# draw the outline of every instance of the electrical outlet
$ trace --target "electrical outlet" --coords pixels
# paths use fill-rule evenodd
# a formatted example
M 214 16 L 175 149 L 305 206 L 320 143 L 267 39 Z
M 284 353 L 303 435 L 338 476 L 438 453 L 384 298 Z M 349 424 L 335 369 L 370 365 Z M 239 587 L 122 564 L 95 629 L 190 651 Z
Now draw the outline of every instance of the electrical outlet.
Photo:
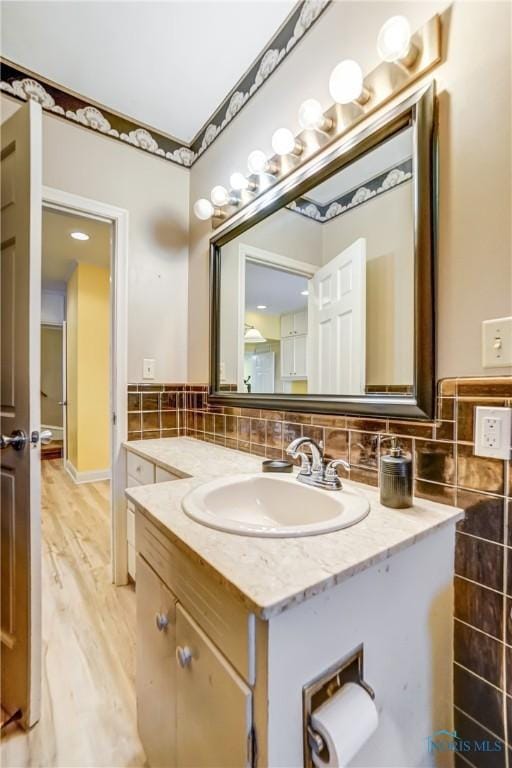
M 484 368 L 503 367 L 507 367 L 512 366 L 512 317 L 506 317 L 482 322 L 482 364 Z
M 155 359 L 143 359 L 143 379 L 155 379 Z
M 476 455 L 503 459 L 507 460 L 511 458 L 511 441 L 512 409 L 504 407 L 483 407 L 477 406 L 475 416 L 475 433 L 474 440 L 475 444 L 474 453 Z

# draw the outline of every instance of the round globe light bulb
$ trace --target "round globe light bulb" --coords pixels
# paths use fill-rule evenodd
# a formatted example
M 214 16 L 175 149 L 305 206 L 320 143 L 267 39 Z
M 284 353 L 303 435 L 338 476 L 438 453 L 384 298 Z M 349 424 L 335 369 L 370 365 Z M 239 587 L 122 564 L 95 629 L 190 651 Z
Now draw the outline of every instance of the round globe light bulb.
M 211 191 L 210 198 L 212 203 L 216 206 L 222 206 L 226 205 L 229 201 L 229 195 L 227 190 L 224 186 L 220 185 L 216 185 Z
M 258 175 L 265 173 L 267 166 L 267 158 L 264 152 L 260 150 L 254 150 L 249 154 L 247 163 L 249 172 Z
M 195 214 L 198 219 L 202 220 L 206 220 L 211 218 L 214 212 L 214 207 L 210 201 L 205 198 L 201 198 L 195 202 L 193 209 Z
M 298 116 L 299 125 L 304 129 L 313 130 L 322 126 L 325 120 L 321 104 L 315 99 L 308 99 L 302 103 L 299 109 Z
M 247 189 L 249 185 L 247 178 L 240 172 L 233 172 L 230 177 L 230 185 L 232 189 L 239 191 Z
M 339 63 L 332 71 L 329 81 L 329 90 L 331 95 L 335 102 L 342 104 L 347 104 L 360 98 L 364 91 L 363 76 L 361 68 L 357 62 L 353 60 L 348 59 Z
M 272 137 L 272 147 L 275 153 L 281 156 L 297 152 L 298 145 L 292 131 L 286 128 L 279 128 L 274 133 Z
M 377 50 L 381 58 L 387 62 L 392 62 L 407 58 L 410 51 L 411 43 L 411 32 L 410 25 L 406 17 L 398 15 L 388 19 L 381 28 L 378 35 L 377 44 Z

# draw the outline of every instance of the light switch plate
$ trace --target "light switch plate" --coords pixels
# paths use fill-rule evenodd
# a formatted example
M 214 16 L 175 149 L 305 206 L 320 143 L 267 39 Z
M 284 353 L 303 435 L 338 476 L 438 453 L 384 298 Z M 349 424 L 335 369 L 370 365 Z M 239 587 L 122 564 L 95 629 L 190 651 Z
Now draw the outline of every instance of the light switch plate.
M 143 359 L 143 379 L 155 379 L 155 359 Z
M 507 317 L 487 320 L 482 323 L 482 364 L 484 368 L 505 367 L 512 366 L 512 317 Z
M 507 461 L 512 456 L 511 445 L 512 408 L 500 407 L 484 407 L 476 406 L 475 418 L 474 455 L 503 459 Z

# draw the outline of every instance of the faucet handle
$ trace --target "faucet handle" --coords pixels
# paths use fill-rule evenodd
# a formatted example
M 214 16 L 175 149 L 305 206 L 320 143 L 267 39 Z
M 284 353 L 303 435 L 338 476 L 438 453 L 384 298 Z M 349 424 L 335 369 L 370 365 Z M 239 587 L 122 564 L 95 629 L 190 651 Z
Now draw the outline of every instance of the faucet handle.
M 300 474 L 306 475 L 310 475 L 312 472 L 311 463 L 308 456 L 305 452 L 301 451 L 297 451 L 296 456 L 300 457 L 301 463 Z
M 324 476 L 326 481 L 334 483 L 338 488 L 342 488 L 342 483 L 336 471 L 337 466 L 341 466 L 348 471 L 350 470 L 350 466 L 349 462 L 345 460 L 340 458 L 341 459 L 335 459 L 329 462 L 326 467 Z

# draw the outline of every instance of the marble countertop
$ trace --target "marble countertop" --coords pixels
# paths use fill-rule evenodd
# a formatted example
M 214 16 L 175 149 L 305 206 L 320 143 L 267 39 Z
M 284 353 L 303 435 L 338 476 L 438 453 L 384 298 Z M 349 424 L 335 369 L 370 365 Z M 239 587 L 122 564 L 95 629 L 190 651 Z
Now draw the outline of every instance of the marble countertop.
M 366 495 L 371 506 L 369 515 L 354 526 L 331 533 L 301 538 L 268 538 L 246 537 L 215 530 L 202 525 L 189 518 L 183 511 L 181 505 L 182 498 L 193 488 L 221 475 L 258 472 L 261 468 L 261 458 L 193 439 L 184 437 L 130 442 L 125 444 L 125 448 L 184 478 L 174 481 L 128 488 L 125 495 L 138 507 L 182 550 L 201 565 L 210 569 L 212 575 L 253 612 L 266 619 L 326 590 L 411 545 L 443 526 L 455 523 L 463 517 L 463 512 L 453 507 L 419 499 L 408 510 L 393 510 L 380 505 L 377 490 L 365 485 L 344 481 L 345 487 L 357 489 Z

